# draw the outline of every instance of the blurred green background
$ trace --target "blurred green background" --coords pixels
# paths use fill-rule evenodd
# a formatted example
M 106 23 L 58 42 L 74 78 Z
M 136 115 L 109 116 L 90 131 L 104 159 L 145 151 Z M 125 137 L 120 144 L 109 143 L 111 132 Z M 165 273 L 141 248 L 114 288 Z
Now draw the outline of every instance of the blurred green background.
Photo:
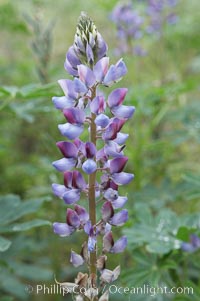
M 119 59 L 113 54 L 118 42 L 116 38 L 116 29 L 109 19 L 109 15 L 117 1 L 95 0 L 34 0 L 0 0 L 0 139 L 0 188 L 0 301 L 23 300 L 62 300 L 61 295 L 28 293 L 27 284 L 35 288 L 37 284 L 53 285 L 55 276 L 58 281 L 72 281 L 78 271 L 69 264 L 70 248 L 78 252 L 82 237 L 77 233 L 69 238 L 60 238 L 53 233 L 51 223 L 55 221 L 64 221 L 66 206 L 52 195 L 51 182 L 61 183 L 61 176 L 53 169 L 51 162 L 57 160 L 60 155 L 55 144 L 61 138 L 56 125 L 63 122 L 62 114 L 54 109 L 51 97 L 63 94 L 57 84 L 57 79 L 70 78 L 63 67 L 66 52 L 73 42 L 77 21 L 81 11 L 86 11 L 95 22 L 99 31 L 108 44 L 111 62 L 115 63 Z M 141 41 L 148 51 L 148 55 L 143 57 L 124 55 L 124 60 L 128 67 L 128 74 L 117 86 L 130 88 L 125 102 L 136 106 L 135 117 L 125 125 L 125 131 L 130 133 L 125 153 L 129 158 L 127 171 L 135 173 L 135 179 L 129 186 L 120 188 L 120 195 L 128 194 L 129 200 L 127 206 L 130 218 L 122 230 L 115 230 L 116 236 L 122 232 L 128 235 L 129 245 L 124 255 L 109 256 L 110 268 L 114 268 L 120 261 L 122 273 L 117 285 L 132 287 L 146 283 L 152 286 L 185 287 L 194 287 L 194 294 L 158 295 L 153 298 L 158 301 L 177 300 L 200 300 L 200 257 L 199 250 L 191 254 L 182 251 L 180 247 L 182 241 L 188 241 L 191 233 L 200 234 L 200 162 L 199 158 L 200 140 L 200 98 L 199 94 L 200 66 L 200 0 L 180 0 L 176 9 L 180 20 L 176 25 L 166 27 L 161 39 L 146 35 Z M 142 295 L 113 295 L 110 300 L 150 300 L 151 297 Z M 70 295 L 62 299 L 71 300 Z

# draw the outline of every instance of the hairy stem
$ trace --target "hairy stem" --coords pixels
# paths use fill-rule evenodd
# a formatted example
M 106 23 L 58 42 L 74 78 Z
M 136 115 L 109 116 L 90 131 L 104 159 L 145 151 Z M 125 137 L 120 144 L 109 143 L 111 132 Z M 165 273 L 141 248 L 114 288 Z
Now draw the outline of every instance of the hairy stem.
M 96 176 L 96 172 L 95 172 L 90 175 L 89 176 L 89 214 L 92 225 L 95 225 L 96 223 L 96 207 L 95 196 Z M 96 285 L 96 259 L 97 261 L 96 247 L 94 253 L 90 253 L 90 274 L 92 281 L 92 286 L 95 287 Z M 91 113 L 90 135 L 90 140 L 96 147 L 96 125 L 94 121 L 95 121 L 95 114 Z M 92 91 L 92 100 L 96 95 L 96 89 L 95 87 Z

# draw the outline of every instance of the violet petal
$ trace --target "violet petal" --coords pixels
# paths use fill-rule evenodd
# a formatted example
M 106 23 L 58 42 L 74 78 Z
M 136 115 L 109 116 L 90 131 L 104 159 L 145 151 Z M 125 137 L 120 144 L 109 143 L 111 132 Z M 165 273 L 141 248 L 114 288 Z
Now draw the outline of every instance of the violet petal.
M 66 191 L 64 195 L 63 196 L 63 200 L 64 200 L 66 204 L 73 204 L 79 200 L 80 198 L 80 190 L 78 189 L 71 189 L 67 191 Z
M 95 120 L 95 123 L 96 125 L 101 127 L 104 128 L 109 124 L 109 117 L 104 114 L 101 114 L 97 116 Z
M 128 89 L 126 88 L 119 88 L 114 90 L 109 94 L 108 99 L 108 104 L 111 109 L 114 107 L 118 106 L 122 104 L 126 95 L 128 91 Z
M 92 87 L 96 82 L 96 80 L 94 74 L 92 70 L 86 66 L 82 64 L 78 66 L 78 72 L 80 80 L 88 87 Z
M 80 220 L 78 214 L 73 210 L 69 208 L 67 210 L 67 214 L 66 218 L 67 224 L 75 228 L 78 228 L 80 225 Z
M 126 236 L 122 236 L 121 238 L 116 241 L 110 250 L 111 253 L 119 253 L 123 252 L 127 245 L 127 238 Z
M 72 140 L 80 136 L 84 129 L 85 128 L 81 125 L 75 125 L 68 123 L 64 123 L 66 124 L 59 124 L 58 127 L 62 135 L 68 138 L 68 139 Z
M 107 222 L 108 221 L 114 216 L 114 210 L 110 201 L 106 201 L 103 205 L 101 210 L 102 216 L 103 221 Z
M 64 156 L 64 157 L 69 158 L 77 158 L 78 153 L 78 149 L 77 148 L 73 143 L 66 141 L 60 141 L 56 143 L 57 147 L 59 148 L 61 152 Z
M 135 110 L 135 107 L 133 106 L 128 106 L 120 105 L 122 106 L 113 107 L 111 110 L 112 112 L 116 117 L 128 119 L 132 117 Z
M 121 173 L 125 166 L 128 160 L 128 157 L 122 157 L 118 158 L 115 158 L 110 161 L 110 170 L 111 174 L 116 173 Z
M 70 263 L 72 263 L 74 267 L 76 267 L 81 266 L 84 262 L 84 261 L 83 257 L 72 250 L 71 252 Z
M 119 172 L 121 173 L 116 173 L 112 174 L 112 177 L 111 177 L 115 184 L 119 185 L 123 185 L 127 184 L 132 181 L 132 180 L 134 177 L 134 175 L 129 173 L 123 172 Z
M 127 197 L 120 196 L 115 200 L 111 201 L 112 205 L 114 209 L 122 208 L 126 203 L 128 199 Z
M 66 108 L 70 108 L 73 107 L 75 103 L 74 100 L 69 98 L 65 96 L 61 96 L 63 97 L 53 97 L 52 100 L 56 109 L 64 110 L 62 109 Z
M 89 215 L 85 208 L 76 204 L 74 208 L 75 208 L 75 210 L 79 217 L 81 224 L 85 224 L 89 219 Z
M 87 159 L 82 165 L 82 169 L 85 173 L 90 174 L 91 174 L 96 171 L 97 167 L 97 166 L 96 162 L 92 159 Z
M 119 212 L 115 214 L 114 215 L 111 219 L 110 217 L 109 223 L 112 225 L 116 226 L 120 226 L 124 225 L 124 224 L 128 219 L 128 211 L 125 209 L 124 209 Z
M 67 190 L 65 186 L 63 185 L 58 184 L 54 183 L 53 182 L 52 187 L 53 193 L 60 198 L 62 198 L 64 194 Z
M 90 104 L 90 106 L 91 112 L 97 115 L 104 112 L 106 108 L 106 102 L 104 96 L 100 95 L 101 96 L 96 96 L 92 101 Z
M 76 159 L 72 158 L 63 158 L 59 160 L 53 162 L 52 164 L 58 171 L 63 172 L 69 170 L 70 170 L 74 167 L 76 163 Z
M 55 233 L 62 237 L 68 236 L 72 234 L 75 230 L 74 228 L 70 226 L 65 223 L 60 223 L 57 222 L 53 223 L 54 234 Z
M 93 70 L 94 73 L 97 81 L 100 82 L 102 82 L 108 70 L 109 64 L 109 57 L 104 57 L 98 61 L 94 67 Z
M 83 124 L 85 119 L 85 114 L 84 110 L 83 110 L 76 108 L 68 108 L 63 110 L 64 115 L 70 124 Z

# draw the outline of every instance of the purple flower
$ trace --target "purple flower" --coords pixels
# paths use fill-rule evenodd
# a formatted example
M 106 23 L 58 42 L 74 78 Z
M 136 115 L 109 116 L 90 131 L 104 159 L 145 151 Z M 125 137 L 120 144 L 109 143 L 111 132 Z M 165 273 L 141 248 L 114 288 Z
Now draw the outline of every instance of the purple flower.
M 188 252 L 194 252 L 199 249 L 200 249 L 200 237 L 196 236 L 198 235 L 192 234 L 190 236 L 190 241 L 189 243 L 185 242 L 182 243 L 181 248 L 183 251 Z
M 107 222 L 112 225 L 117 226 L 122 226 L 128 219 L 128 211 L 125 209 L 122 210 L 117 213 L 114 213 L 114 209 L 111 202 L 109 201 L 108 201 L 104 203 L 102 207 L 102 218 L 104 222 Z
M 127 201 L 127 197 L 118 195 L 118 185 L 128 184 L 134 176 L 123 171 L 128 160 L 124 154 L 125 144 L 128 134 L 120 132 L 124 124 L 133 115 L 135 108 L 131 106 L 127 106 L 123 104 L 127 92 L 127 88 L 117 88 L 106 97 L 99 89 L 100 84 L 105 87 L 110 86 L 119 81 L 127 72 L 126 66 L 121 58 L 116 64 L 109 66 L 109 59 L 106 55 L 107 45 L 91 20 L 83 13 L 78 23 L 73 46 L 70 47 L 66 55 L 65 68 L 74 78 L 72 80 L 62 79 L 58 81 L 64 93 L 63 97 L 53 97 L 55 108 L 61 110 L 67 122 L 58 126 L 61 133 L 68 141 L 57 141 L 57 146 L 63 157 L 51 163 L 57 170 L 63 174 L 64 184 L 52 183 L 53 193 L 67 204 L 73 206 L 73 209 L 67 208 L 66 223 L 55 222 L 53 226 L 54 232 L 60 236 L 68 236 L 78 230 L 83 231 L 87 238 L 83 245 L 80 254 L 71 251 L 70 261 L 76 268 L 86 262 L 90 268 L 92 275 L 79 273 L 75 281 L 81 287 L 87 287 L 86 296 L 92 297 L 92 290 L 96 284 L 96 267 L 101 273 L 100 279 L 102 283 L 110 283 L 118 278 L 120 271 L 119 265 L 112 271 L 105 268 L 106 260 L 105 252 L 114 253 L 121 253 L 127 245 L 127 238 L 123 236 L 115 241 L 111 230 L 113 226 L 122 226 L 128 219 L 128 211 L 122 208 Z M 77 204 L 83 194 L 88 200 L 85 208 Z M 83 142 L 79 138 L 86 126 L 88 126 L 87 139 Z M 98 203 L 103 201 L 100 217 L 96 212 Z M 99 258 L 97 256 L 97 243 L 101 237 L 103 244 L 98 244 Z M 139 25 L 141 21 L 139 16 L 134 15 L 135 21 Z M 108 294 L 104 294 L 99 300 L 104 300 L 108 300 Z M 132 16 L 127 13 L 127 21 L 132 23 Z
M 72 263 L 74 267 L 76 267 L 81 266 L 84 262 L 84 261 L 83 257 L 72 250 L 71 251 L 70 263 Z
M 111 65 L 107 72 L 103 81 L 103 84 L 106 86 L 110 86 L 114 84 L 116 82 L 120 81 L 123 76 L 127 73 L 127 69 L 125 64 L 121 58 L 115 65 Z
M 54 232 L 62 237 L 71 235 L 74 231 L 80 227 L 83 227 L 84 225 L 87 221 L 89 217 L 88 213 L 86 212 L 85 208 L 84 208 L 80 206 L 75 206 L 75 210 L 73 210 L 69 208 L 67 210 L 66 219 L 66 223 L 58 223 L 56 222 L 53 224 Z
M 113 237 L 112 232 L 108 232 L 104 235 L 103 240 L 103 248 L 104 252 L 116 253 L 120 253 L 123 252 L 127 245 L 127 240 L 126 236 L 123 236 L 115 242 L 114 241 Z

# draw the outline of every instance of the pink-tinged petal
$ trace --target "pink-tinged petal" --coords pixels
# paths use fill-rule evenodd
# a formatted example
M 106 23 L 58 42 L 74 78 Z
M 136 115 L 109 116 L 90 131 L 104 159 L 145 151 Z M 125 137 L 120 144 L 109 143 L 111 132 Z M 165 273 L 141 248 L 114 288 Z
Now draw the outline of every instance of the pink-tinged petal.
M 81 64 L 81 65 L 78 66 L 78 72 L 80 80 L 88 87 L 92 87 L 96 82 L 96 80 L 94 74 L 92 70 L 86 66 Z
M 80 136 L 84 129 L 85 128 L 81 125 L 75 125 L 68 123 L 64 123 L 66 124 L 59 124 L 58 127 L 59 131 L 60 129 L 61 134 L 71 140 L 72 140 Z
M 52 184 L 52 188 L 54 195 L 59 196 L 57 197 L 62 198 L 64 194 L 67 190 L 65 186 L 63 185 L 58 184 L 54 183 Z
M 103 221 L 107 222 L 108 221 L 114 216 L 114 210 L 111 203 L 112 202 L 106 201 L 103 205 L 101 210 L 102 216 Z
M 104 147 L 105 154 L 108 156 L 115 157 L 123 157 L 123 152 L 124 146 L 119 146 L 116 142 L 112 141 L 107 141 L 106 145 Z
M 111 180 L 110 179 L 108 189 L 109 187 L 115 190 L 118 190 L 118 185 Z
M 75 228 L 78 228 L 80 225 L 80 220 L 78 214 L 73 210 L 69 208 L 67 209 L 66 220 L 67 224 Z
M 125 209 L 124 209 L 119 212 L 115 214 L 114 215 L 114 216 L 110 218 L 109 223 L 114 226 L 120 226 L 124 225 L 124 224 L 128 219 L 128 211 Z
M 64 79 L 60 79 L 62 80 L 58 80 L 58 82 L 62 89 L 66 97 L 73 98 L 71 99 L 76 99 L 78 97 L 78 93 L 75 92 L 74 87 L 74 82 L 72 80 Z
M 121 173 L 116 173 L 112 174 L 112 180 L 113 180 L 115 184 L 120 185 L 125 185 L 132 181 L 132 180 L 134 177 L 134 175 L 129 173 L 123 172 L 119 172 Z
M 112 203 L 113 208 L 115 209 L 122 208 L 126 203 L 128 199 L 129 198 L 125 197 L 120 196 L 115 200 L 111 201 Z
M 75 188 L 81 189 L 81 190 L 86 188 L 87 185 L 83 176 L 80 172 L 75 170 L 74 172 L 73 170 L 72 186 Z
M 126 88 L 119 88 L 114 90 L 109 94 L 108 99 L 108 104 L 111 109 L 116 106 L 118 106 L 122 104 L 128 91 L 128 89 Z
M 82 169 L 85 173 L 90 174 L 94 173 L 96 171 L 97 167 L 97 166 L 96 162 L 92 159 L 87 159 L 82 165 Z
M 73 46 L 71 46 L 68 51 L 66 55 L 66 57 L 71 65 L 74 67 L 75 67 L 80 64 L 81 64 L 81 63 L 77 55 L 76 54 Z
M 89 219 L 89 215 L 85 208 L 80 206 L 76 204 L 74 208 L 79 217 L 81 224 L 85 224 Z
M 116 139 L 113 141 L 120 145 L 125 143 L 129 136 L 129 134 L 122 133 L 118 132 L 117 135 Z
M 74 124 L 83 124 L 85 119 L 85 112 L 83 110 L 76 108 L 67 108 L 69 109 L 64 109 L 63 111 L 64 115 L 68 121 L 69 123 Z
M 64 183 L 65 187 L 70 188 L 72 188 L 72 184 L 73 172 L 69 171 L 65 172 L 64 173 Z
M 68 190 L 63 196 L 63 199 L 66 204 L 73 204 L 79 200 L 80 198 L 80 190 L 78 189 L 72 189 Z
M 71 170 L 76 164 L 76 159 L 72 158 L 63 158 L 59 160 L 53 162 L 52 164 L 58 171 L 63 172 L 69 170 Z
M 116 64 L 117 65 L 111 65 L 104 79 L 103 84 L 106 86 L 110 86 L 114 83 L 120 81 L 123 76 L 127 73 L 127 69 L 125 64 L 121 58 Z
M 103 148 L 98 151 L 97 152 L 96 157 L 97 161 L 106 162 L 108 159 L 108 157 L 105 153 L 104 148 Z
M 116 138 L 117 136 L 118 129 L 118 125 L 115 123 L 110 123 L 107 127 L 105 131 L 102 136 L 103 140 L 107 141 L 108 140 L 112 140 Z
M 100 278 L 103 282 L 110 283 L 116 280 L 117 280 L 118 276 L 119 278 L 120 272 L 120 266 L 117 266 L 113 271 L 106 269 L 104 269 L 102 273 Z
M 103 114 L 101 114 L 97 116 L 95 120 L 95 123 L 96 125 L 101 127 L 104 128 L 108 125 L 110 120 L 109 121 L 109 117 Z
M 121 238 L 116 241 L 110 250 L 111 253 L 119 253 L 123 252 L 127 245 L 127 238 L 126 236 L 122 236 Z
M 75 230 L 74 228 L 65 223 L 60 223 L 57 222 L 53 223 L 54 234 L 55 233 L 59 235 L 59 236 L 64 237 L 71 235 Z
M 135 107 L 133 106 L 128 106 L 120 105 L 122 106 L 113 107 L 111 110 L 111 111 L 116 117 L 128 119 L 132 117 L 135 111 Z
M 97 115 L 103 113 L 105 111 L 106 107 L 106 103 L 105 99 L 103 95 L 99 95 L 101 96 L 96 96 L 92 101 L 90 104 L 90 106 L 91 112 Z
M 52 100 L 56 109 L 63 110 L 65 108 L 70 108 L 74 106 L 75 102 L 74 100 L 69 98 L 65 96 L 61 96 L 63 97 L 53 97 Z
M 98 48 L 97 51 L 98 60 L 105 56 L 108 48 L 107 45 L 99 32 L 97 32 L 97 39 L 96 43 Z
M 105 141 L 109 140 L 113 140 L 117 137 L 117 133 L 119 132 L 126 121 L 125 119 L 120 119 L 116 117 L 116 118 L 111 119 L 110 123 L 107 127 L 105 131 L 102 136 L 102 137 Z
M 86 52 L 87 60 L 89 64 L 92 64 L 94 60 L 94 55 L 91 47 L 87 42 L 86 48 Z
M 124 119 L 120 119 L 116 117 L 113 119 L 113 123 L 116 123 L 118 127 L 118 132 L 119 132 L 125 123 L 127 121 Z
M 77 78 L 75 78 L 74 81 L 74 87 L 75 93 L 76 91 L 79 95 L 83 95 L 87 93 L 88 89 L 84 83 L 80 80 Z
M 78 70 L 71 65 L 67 58 L 66 59 L 64 63 L 64 67 L 67 72 L 71 75 L 74 76 L 78 76 Z
M 71 252 L 70 263 L 72 263 L 74 267 L 76 267 L 81 266 L 84 262 L 84 261 L 83 257 L 72 250 Z
M 107 232 L 103 237 L 103 251 L 106 252 L 110 252 L 110 251 L 114 244 L 114 241 L 113 237 L 112 232 Z
M 118 191 L 116 190 L 111 189 L 113 188 L 108 188 L 104 193 L 104 198 L 109 201 L 113 201 L 117 199 L 118 197 Z
M 64 156 L 64 157 L 69 158 L 77 158 L 78 153 L 78 149 L 77 148 L 73 143 L 66 141 L 60 141 L 56 143 L 57 147 L 59 148 L 61 152 Z
M 96 64 L 93 69 L 93 71 L 95 75 L 97 82 L 102 82 L 108 70 L 109 64 L 109 57 L 103 57 L 103 58 L 99 60 Z
M 122 172 L 122 171 L 124 168 L 128 160 L 128 157 L 121 157 L 119 158 L 114 158 L 114 159 L 110 161 L 110 170 L 111 174 L 115 173 L 119 173 Z
M 96 146 L 91 142 L 86 142 L 85 147 L 86 153 L 86 157 L 89 158 L 94 158 L 96 154 Z

